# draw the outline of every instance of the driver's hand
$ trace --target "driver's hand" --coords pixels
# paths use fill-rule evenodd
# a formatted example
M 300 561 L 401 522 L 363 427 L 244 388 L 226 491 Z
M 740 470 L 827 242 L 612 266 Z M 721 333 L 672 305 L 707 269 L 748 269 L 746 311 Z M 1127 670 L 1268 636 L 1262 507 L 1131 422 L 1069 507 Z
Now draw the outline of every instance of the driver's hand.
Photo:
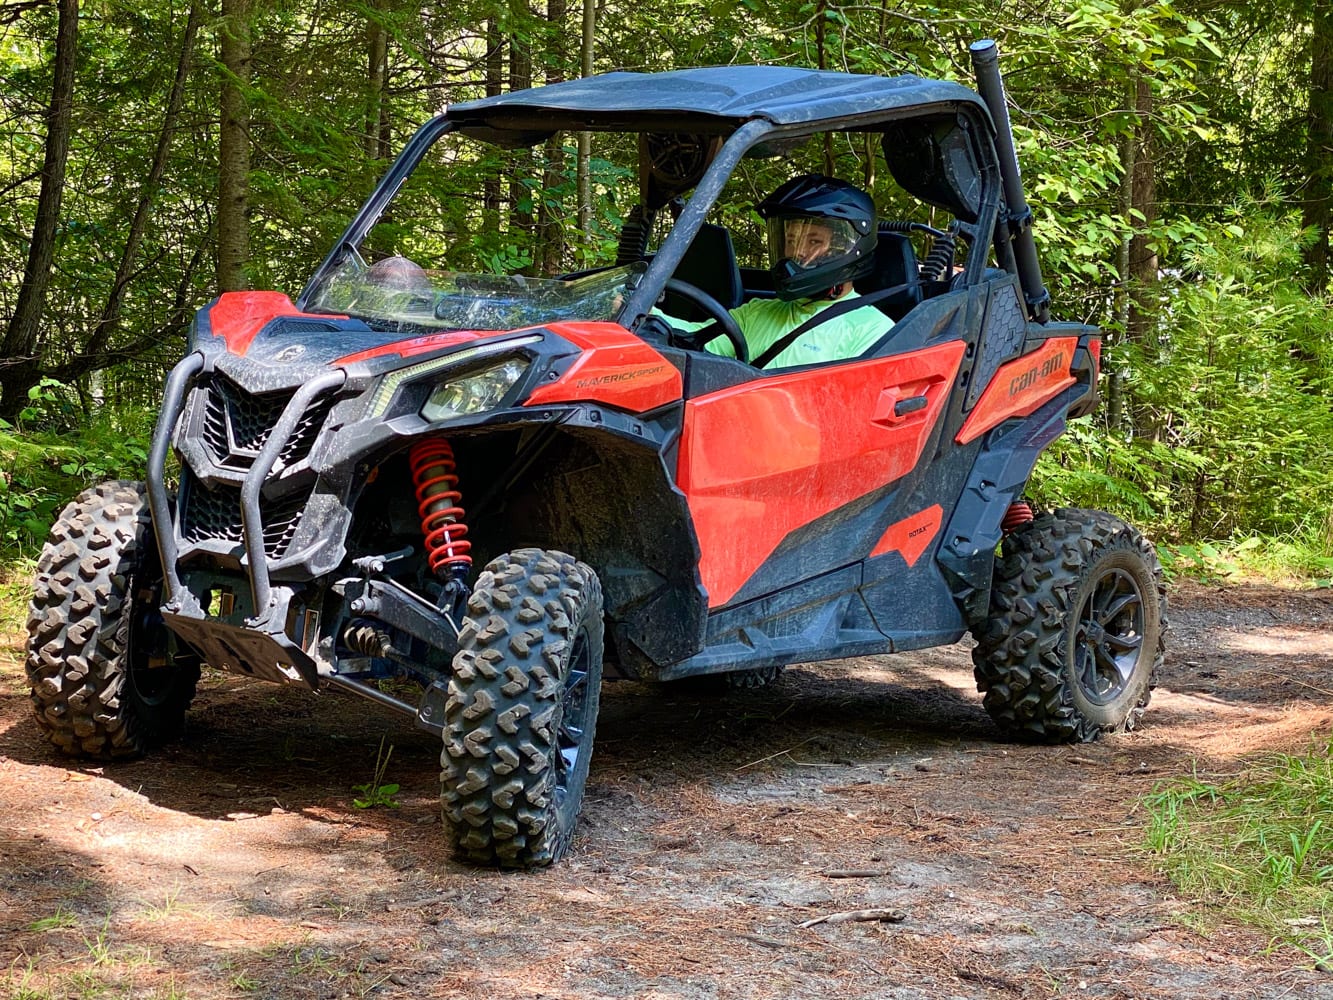
M 650 314 L 641 321 L 637 329 L 638 335 L 646 339 L 655 339 L 670 344 L 674 342 L 678 335 L 678 331 L 660 315 Z

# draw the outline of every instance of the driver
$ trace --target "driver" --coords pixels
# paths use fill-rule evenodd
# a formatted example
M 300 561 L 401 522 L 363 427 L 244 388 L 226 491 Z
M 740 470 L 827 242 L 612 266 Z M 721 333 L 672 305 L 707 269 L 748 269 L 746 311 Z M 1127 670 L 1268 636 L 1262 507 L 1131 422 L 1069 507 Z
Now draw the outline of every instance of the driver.
M 798 176 L 783 184 L 756 207 L 765 222 L 776 298 L 750 300 L 730 311 L 750 347 L 750 358 L 757 358 L 783 337 L 836 302 L 857 298 L 852 281 L 873 269 L 876 240 L 876 221 L 873 202 L 867 193 L 846 182 L 814 174 Z M 881 338 L 894 322 L 872 305 L 844 312 L 800 335 L 768 364 L 775 369 L 857 357 Z M 735 357 L 734 347 L 725 337 L 718 337 L 706 344 L 708 352 Z M 665 316 L 675 328 L 688 333 L 709 325 L 711 321 L 689 322 Z

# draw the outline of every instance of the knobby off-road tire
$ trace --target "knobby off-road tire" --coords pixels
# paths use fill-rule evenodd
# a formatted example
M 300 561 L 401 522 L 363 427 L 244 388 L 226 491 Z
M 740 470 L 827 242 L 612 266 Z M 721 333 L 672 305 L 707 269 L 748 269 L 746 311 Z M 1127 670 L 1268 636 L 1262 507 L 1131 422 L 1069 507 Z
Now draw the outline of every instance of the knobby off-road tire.
M 667 683 L 685 693 L 692 695 L 724 695 L 732 692 L 758 689 L 773 686 L 781 680 L 785 670 L 784 666 L 776 666 L 698 675 Z
M 478 577 L 462 625 L 446 702 L 441 797 L 444 819 L 458 854 L 473 863 L 511 867 L 537 867 L 551 864 L 565 852 L 574 832 L 586 782 L 595 733 L 603 660 L 602 591 L 594 570 L 561 552 L 523 548 L 492 560 Z
M 26 670 L 38 724 L 53 744 L 70 755 L 106 758 L 131 757 L 179 737 L 201 673 L 197 658 L 187 654 L 173 655 L 171 638 L 159 615 L 161 574 L 144 487 L 141 483 L 119 481 L 102 484 L 83 492 L 60 513 L 39 559 L 29 611 Z
M 973 656 L 975 677 L 987 711 L 1006 734 L 1029 742 L 1090 742 L 1104 733 L 1134 729 L 1147 706 L 1164 653 L 1167 612 L 1163 574 L 1154 549 L 1135 528 L 1104 512 L 1078 509 L 1061 509 L 1041 515 L 1006 538 L 995 570 L 988 622 L 978 634 Z
M 767 687 L 777 684 L 782 678 L 785 668 L 780 665 L 725 673 L 716 676 L 723 689 L 727 691 L 749 690 Z

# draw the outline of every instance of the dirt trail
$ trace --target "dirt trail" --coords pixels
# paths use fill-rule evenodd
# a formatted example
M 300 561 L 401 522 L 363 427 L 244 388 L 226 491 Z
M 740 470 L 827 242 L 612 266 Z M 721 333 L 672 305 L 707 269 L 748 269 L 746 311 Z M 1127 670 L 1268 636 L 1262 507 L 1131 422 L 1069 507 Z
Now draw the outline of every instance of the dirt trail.
M 606 692 L 584 819 L 571 857 L 539 874 L 480 873 L 454 864 L 441 848 L 436 799 L 438 743 L 367 703 L 207 675 L 192 715 L 189 741 L 147 760 L 90 769 L 56 758 L 30 721 L 16 635 L 0 642 L 0 996 L 264 997 L 615 998 L 943 998 L 948 997 L 1333 998 L 1333 976 L 1296 968 L 1291 954 L 1266 955 L 1263 938 L 1237 927 L 1199 936 L 1182 917 L 1191 907 L 1152 873 L 1140 849 L 1144 816 L 1137 802 L 1157 781 L 1190 772 L 1229 775 L 1247 752 L 1303 747 L 1333 727 L 1333 595 L 1250 588 L 1174 594 L 1170 656 L 1143 731 L 1087 747 L 1035 748 L 999 743 L 973 689 L 967 647 L 793 668 L 778 688 L 718 699 L 622 683 Z M 370 781 L 382 735 L 394 747 L 385 780 L 398 783 L 400 808 L 354 809 L 352 786 Z M 902 922 L 802 923 L 827 914 L 870 907 L 902 910 Z

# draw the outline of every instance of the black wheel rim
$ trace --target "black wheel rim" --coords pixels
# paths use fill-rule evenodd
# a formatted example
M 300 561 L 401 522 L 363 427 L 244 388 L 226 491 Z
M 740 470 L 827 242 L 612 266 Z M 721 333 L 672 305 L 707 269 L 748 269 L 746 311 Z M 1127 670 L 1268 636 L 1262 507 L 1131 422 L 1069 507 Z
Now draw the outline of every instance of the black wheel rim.
M 1074 647 L 1074 667 L 1077 680 L 1085 696 L 1095 704 L 1108 704 L 1121 695 L 1129 685 L 1143 654 L 1144 604 L 1142 589 L 1134 576 L 1122 569 L 1112 567 L 1101 575 L 1078 610 Z
M 589 688 L 589 673 L 591 662 L 586 636 L 581 630 L 576 639 L 562 688 L 560 722 L 557 730 L 555 800 L 558 808 L 563 806 L 578 780 L 579 772 L 587 753 L 585 742 L 587 727 L 594 707 Z

